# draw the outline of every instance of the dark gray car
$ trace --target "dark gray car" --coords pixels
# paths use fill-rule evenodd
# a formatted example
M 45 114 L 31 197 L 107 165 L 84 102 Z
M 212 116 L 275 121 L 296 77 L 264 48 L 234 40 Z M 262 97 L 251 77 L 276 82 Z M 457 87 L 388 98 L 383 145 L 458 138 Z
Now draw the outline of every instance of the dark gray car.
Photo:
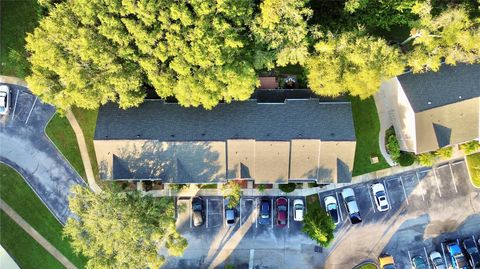
M 203 221 L 204 211 L 204 206 L 203 199 L 200 197 L 194 197 L 192 200 L 192 213 L 193 225 L 196 227 L 203 225 L 204 219 Z
M 227 208 L 225 211 L 225 217 L 226 225 L 229 226 L 234 226 L 236 221 L 236 210 L 233 208 Z

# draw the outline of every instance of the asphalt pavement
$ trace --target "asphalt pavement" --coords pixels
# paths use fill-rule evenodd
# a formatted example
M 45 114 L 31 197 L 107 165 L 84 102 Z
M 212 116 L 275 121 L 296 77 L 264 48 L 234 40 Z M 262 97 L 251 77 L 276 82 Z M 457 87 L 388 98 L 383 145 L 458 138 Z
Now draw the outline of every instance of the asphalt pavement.
M 68 197 L 71 187 L 76 184 L 85 185 L 84 181 L 65 159 L 45 134 L 45 127 L 55 112 L 55 107 L 44 103 L 24 87 L 13 85 L 9 85 L 12 95 L 11 109 L 9 115 L 0 117 L 0 162 L 4 162 L 18 171 L 60 222 L 64 224 L 71 213 L 68 208 Z

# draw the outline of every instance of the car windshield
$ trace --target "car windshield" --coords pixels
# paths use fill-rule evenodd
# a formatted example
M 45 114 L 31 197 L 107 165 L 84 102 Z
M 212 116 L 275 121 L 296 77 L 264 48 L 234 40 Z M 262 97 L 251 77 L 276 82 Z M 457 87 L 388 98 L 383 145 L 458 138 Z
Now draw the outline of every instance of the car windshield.
M 278 210 L 281 211 L 286 211 L 287 209 L 285 205 L 280 205 L 279 207 L 278 205 Z
M 356 199 L 352 196 L 348 196 L 350 197 L 346 197 L 345 199 L 347 203 L 350 202 L 354 201 Z
M 303 208 L 303 206 L 299 204 L 297 204 L 296 206 L 295 204 L 295 209 L 300 210 L 304 209 Z
M 199 202 L 198 204 L 194 204 L 193 206 L 193 210 L 195 211 L 199 211 L 202 210 L 202 206 Z
M 439 265 L 443 265 L 443 261 L 442 258 L 438 257 L 433 260 L 433 264 L 437 266 Z
M 5 94 L 6 93 L 0 93 L 0 108 L 5 108 L 6 106 L 7 98 Z
M 375 194 L 379 197 L 385 196 L 385 192 L 384 191 L 380 191 Z
M 327 206 L 327 210 L 331 211 L 332 210 L 336 210 L 337 209 L 337 205 L 332 203 L 333 204 L 328 204 Z

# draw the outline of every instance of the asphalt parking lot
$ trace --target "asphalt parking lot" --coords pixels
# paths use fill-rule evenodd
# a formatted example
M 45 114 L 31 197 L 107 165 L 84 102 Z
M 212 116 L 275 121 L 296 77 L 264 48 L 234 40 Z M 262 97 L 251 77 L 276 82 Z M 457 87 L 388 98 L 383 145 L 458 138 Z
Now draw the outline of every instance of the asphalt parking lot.
M 459 240 L 480 234 L 480 190 L 473 187 L 469 179 L 465 161 L 462 159 L 443 163 L 433 168 L 424 168 L 382 178 L 365 183 L 350 186 L 354 190 L 361 215 L 363 220 L 361 224 L 352 225 L 347 215 L 345 205 L 340 202 L 340 208 L 342 219 L 336 230 L 336 239 L 330 248 L 326 250 L 324 256 L 327 260 L 323 267 L 328 268 L 351 268 L 364 259 L 375 259 L 380 253 L 388 253 L 393 255 L 400 268 L 411 268 L 410 260 L 412 256 L 421 255 L 425 257 L 435 250 L 443 254 L 442 242 Z M 376 183 L 382 183 L 385 187 L 387 199 L 391 207 L 387 212 L 380 212 L 375 208 L 371 186 Z M 342 202 L 341 193 L 342 189 L 337 189 L 318 194 L 322 204 L 326 196 L 332 195 Z M 351 254 L 345 258 L 346 251 Z

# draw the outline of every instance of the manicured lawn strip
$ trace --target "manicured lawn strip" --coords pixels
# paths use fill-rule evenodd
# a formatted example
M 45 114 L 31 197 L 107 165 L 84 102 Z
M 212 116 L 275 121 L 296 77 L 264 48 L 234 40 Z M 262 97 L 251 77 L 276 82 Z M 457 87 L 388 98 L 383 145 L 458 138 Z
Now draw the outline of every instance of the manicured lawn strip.
M 382 169 L 390 167 L 384 159 L 380 151 L 378 139 L 380 128 L 380 124 L 375 103 L 373 97 L 361 101 L 360 98 L 352 97 L 351 99 L 354 124 L 356 136 L 356 148 L 353 172 L 353 176 L 359 175 Z M 379 158 L 379 163 L 373 164 L 370 163 L 370 159 L 373 154 Z
M 0 243 L 22 269 L 60 269 L 65 267 L 58 261 L 18 225 L 2 210 L 0 210 Z
M 32 32 L 38 23 L 38 12 L 39 6 L 36 0 L 24 0 L 20 1 L 16 0 L 2 0 L 0 3 L 0 72 L 1 75 L 15 76 L 23 78 L 29 74 L 30 65 L 26 58 L 25 45 L 25 41 L 26 33 Z
M 86 179 L 86 176 L 78 145 L 75 134 L 67 118 L 56 113 L 52 119 L 48 124 L 46 128 L 46 133 L 53 142 L 73 167 L 80 175 L 84 179 Z
M 98 166 L 93 142 L 96 124 L 98 113 L 98 109 L 94 110 L 89 110 L 73 107 L 72 112 L 77 120 L 84 135 L 87 148 L 91 163 L 94 175 L 98 184 L 100 180 L 98 169 Z
M 34 228 L 47 240 L 53 245 L 66 257 L 79 268 L 84 268 L 86 263 L 86 258 L 77 256 L 74 252 L 67 239 L 62 239 L 62 226 L 45 206 L 20 175 L 16 171 L 4 164 L 0 164 L 0 197 Z
M 480 153 L 476 153 L 467 156 L 467 161 L 468 167 L 470 174 L 472 183 L 475 187 L 480 188 Z

